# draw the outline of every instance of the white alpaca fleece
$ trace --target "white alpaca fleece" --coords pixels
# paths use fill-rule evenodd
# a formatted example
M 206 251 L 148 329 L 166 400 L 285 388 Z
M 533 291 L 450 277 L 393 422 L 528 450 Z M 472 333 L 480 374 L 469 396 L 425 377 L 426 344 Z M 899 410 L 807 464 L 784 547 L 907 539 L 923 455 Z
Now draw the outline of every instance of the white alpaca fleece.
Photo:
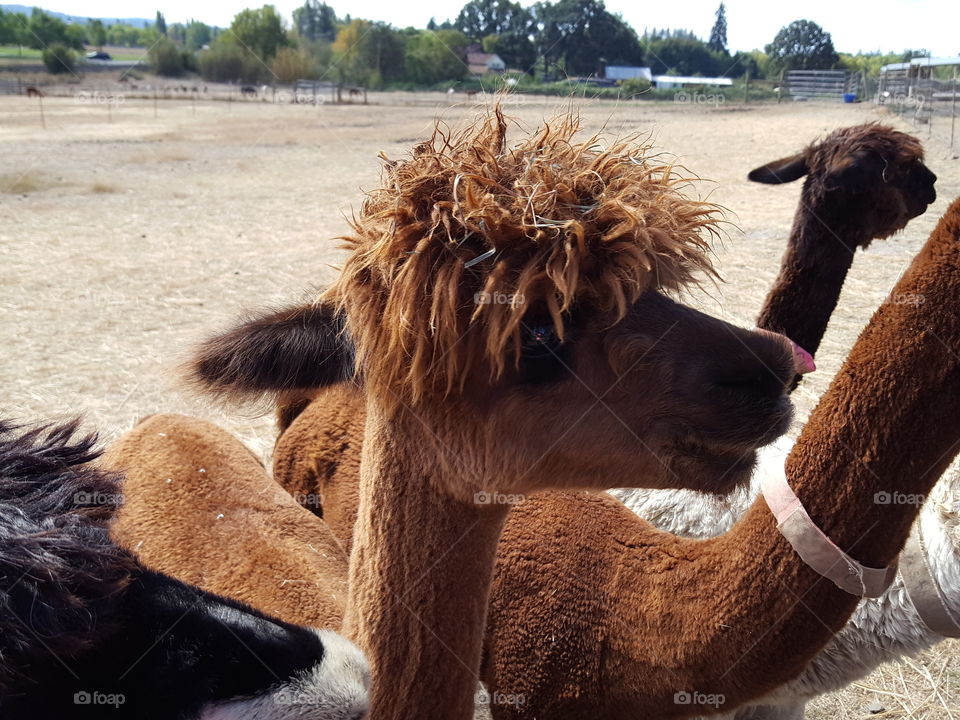
M 269 692 L 253 697 L 234 700 L 205 708 L 198 720 L 361 720 L 367 716 L 369 709 L 369 693 L 371 681 L 369 666 L 359 648 L 342 636 L 332 631 L 318 630 L 324 649 L 323 661 L 301 676 L 273 687 Z
M 847 624 L 811 662 L 800 676 L 778 688 L 758 702 L 723 715 L 710 716 L 716 720 L 802 720 L 806 703 L 817 695 L 838 690 L 870 673 L 883 662 L 894 661 L 905 655 L 915 655 L 944 639 L 926 627 L 916 612 L 899 576 L 883 596 L 862 601 Z M 761 473 L 772 472 L 782 473 L 783 463 L 792 446 L 792 440 L 783 438 L 763 450 L 750 485 L 723 497 L 682 490 L 619 489 L 610 492 L 630 509 L 659 528 L 675 534 L 696 538 L 712 537 L 727 532 L 752 504 L 758 495 Z M 954 618 L 960 619 L 960 463 L 958 459 L 943 475 L 924 504 L 917 522 L 921 524 L 927 558 Z

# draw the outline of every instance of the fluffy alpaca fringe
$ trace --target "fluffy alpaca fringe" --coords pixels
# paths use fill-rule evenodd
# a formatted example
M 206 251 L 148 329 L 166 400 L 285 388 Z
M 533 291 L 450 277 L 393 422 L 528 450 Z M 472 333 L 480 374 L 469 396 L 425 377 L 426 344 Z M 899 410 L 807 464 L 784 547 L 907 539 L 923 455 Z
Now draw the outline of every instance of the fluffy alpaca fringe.
M 39 669 L 75 655 L 110 632 L 111 598 L 128 584 L 134 565 L 132 558 L 110 541 L 107 526 L 121 500 L 119 477 L 87 466 L 98 457 L 93 436 L 76 438 L 78 422 L 27 431 L 0 420 L 0 696 L 16 692 L 38 680 L 29 676 Z
M 599 136 L 576 140 L 581 125 L 575 113 L 563 114 L 511 147 L 506 146 L 507 120 L 498 107 L 468 129 L 452 134 L 437 125 L 431 139 L 416 146 L 407 160 L 385 162 L 382 187 L 369 193 L 346 241 L 351 254 L 340 277 L 327 295 L 345 311 L 365 381 L 390 390 L 381 395 L 416 404 L 429 394 L 461 392 L 467 384 L 493 382 L 519 361 L 523 321 L 551 322 L 562 339 L 566 314 L 584 309 L 596 324 L 615 325 L 642 293 L 652 288 L 675 290 L 695 282 L 700 273 L 713 274 L 709 241 L 719 235 L 720 207 L 686 196 L 691 180 L 654 156 L 649 145 L 633 137 L 603 144 Z

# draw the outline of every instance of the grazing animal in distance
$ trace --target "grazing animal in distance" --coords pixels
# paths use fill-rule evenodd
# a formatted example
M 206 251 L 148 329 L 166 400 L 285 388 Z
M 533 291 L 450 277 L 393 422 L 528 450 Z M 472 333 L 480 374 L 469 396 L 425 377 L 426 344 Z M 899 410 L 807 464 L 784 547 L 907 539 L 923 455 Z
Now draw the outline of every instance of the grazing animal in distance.
M 241 96 L 246 97 L 257 97 L 258 92 L 256 87 L 251 85 L 245 85 L 240 87 Z
M 44 97 L 44 94 L 41 90 L 34 86 L 27 86 L 25 89 L 25 93 L 27 97 Z
M 0 423 L 0 716 L 7 720 L 62 717 L 152 720 L 301 719 L 358 720 L 366 715 L 369 678 L 367 664 L 357 648 L 335 633 L 296 626 L 268 616 L 238 602 L 207 593 L 143 566 L 133 555 L 109 540 L 108 525 L 122 499 L 120 476 L 96 468 L 95 437 L 77 437 L 77 422 L 27 430 L 5 422 Z
M 663 292 L 690 284 L 698 271 L 708 270 L 706 236 L 715 231 L 713 208 L 680 193 L 675 169 L 654 161 L 647 148 L 620 141 L 598 149 L 597 138 L 576 139 L 576 119 L 562 116 L 508 147 L 505 119 L 497 109 L 455 137 L 437 133 L 404 161 L 386 164 L 383 187 L 369 195 L 358 218 L 345 269 L 318 307 L 278 313 L 313 320 L 310 330 L 300 324 L 297 334 L 327 336 L 324 347 L 340 347 L 321 366 L 307 365 L 306 377 L 271 371 L 276 338 L 246 331 L 270 326 L 271 316 L 257 318 L 203 344 L 193 368 L 198 382 L 225 396 L 282 392 L 336 381 L 345 366 L 357 372 L 366 392 L 365 461 L 361 467 L 360 514 L 351 557 L 350 590 L 344 629 L 367 652 L 375 673 L 371 718 L 408 717 L 411 712 L 460 720 L 471 716 L 490 577 L 507 505 L 477 499 L 557 488 L 622 486 L 622 479 L 641 477 L 652 486 L 689 486 L 724 491 L 748 478 L 754 451 L 783 432 L 792 413 L 784 391 L 796 371 L 792 347 L 785 338 L 743 330 L 679 304 Z M 499 302 L 512 295 L 525 302 Z

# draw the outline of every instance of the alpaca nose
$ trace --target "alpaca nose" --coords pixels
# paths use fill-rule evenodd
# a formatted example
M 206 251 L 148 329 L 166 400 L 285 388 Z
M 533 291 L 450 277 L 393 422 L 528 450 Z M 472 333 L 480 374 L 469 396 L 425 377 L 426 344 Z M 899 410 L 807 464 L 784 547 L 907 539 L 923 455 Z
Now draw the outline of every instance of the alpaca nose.
M 747 336 L 745 347 L 750 352 L 730 365 L 718 380 L 718 386 L 729 392 L 734 392 L 741 400 L 750 398 L 759 399 L 779 398 L 795 385 L 797 376 L 811 372 L 816 368 L 811 355 L 784 335 L 769 330 L 757 329 Z
M 928 205 L 936 201 L 936 195 L 935 184 L 938 178 L 931 170 L 922 164 L 913 174 L 913 181 L 914 187 L 918 192 L 922 194 L 922 200 Z
M 807 351 L 783 334 L 764 329 L 757 329 L 758 333 L 765 335 L 774 339 L 781 343 L 789 346 L 793 359 L 794 365 L 794 369 L 797 375 L 807 374 L 816 370 L 816 365 L 812 354 Z

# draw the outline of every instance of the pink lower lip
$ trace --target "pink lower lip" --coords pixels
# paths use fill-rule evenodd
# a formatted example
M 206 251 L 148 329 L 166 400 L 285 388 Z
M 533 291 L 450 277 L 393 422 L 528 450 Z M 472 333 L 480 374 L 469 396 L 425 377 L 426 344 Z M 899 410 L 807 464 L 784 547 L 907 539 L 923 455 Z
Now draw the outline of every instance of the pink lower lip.
M 792 345 L 795 368 L 798 374 L 806 374 L 816 370 L 816 365 L 813 356 L 807 351 L 791 340 L 791 347 Z
M 793 356 L 795 372 L 801 375 L 816 371 L 816 365 L 812 354 L 807 351 L 783 334 L 761 328 L 757 328 L 756 332 L 775 337 L 784 342 L 789 343 Z

